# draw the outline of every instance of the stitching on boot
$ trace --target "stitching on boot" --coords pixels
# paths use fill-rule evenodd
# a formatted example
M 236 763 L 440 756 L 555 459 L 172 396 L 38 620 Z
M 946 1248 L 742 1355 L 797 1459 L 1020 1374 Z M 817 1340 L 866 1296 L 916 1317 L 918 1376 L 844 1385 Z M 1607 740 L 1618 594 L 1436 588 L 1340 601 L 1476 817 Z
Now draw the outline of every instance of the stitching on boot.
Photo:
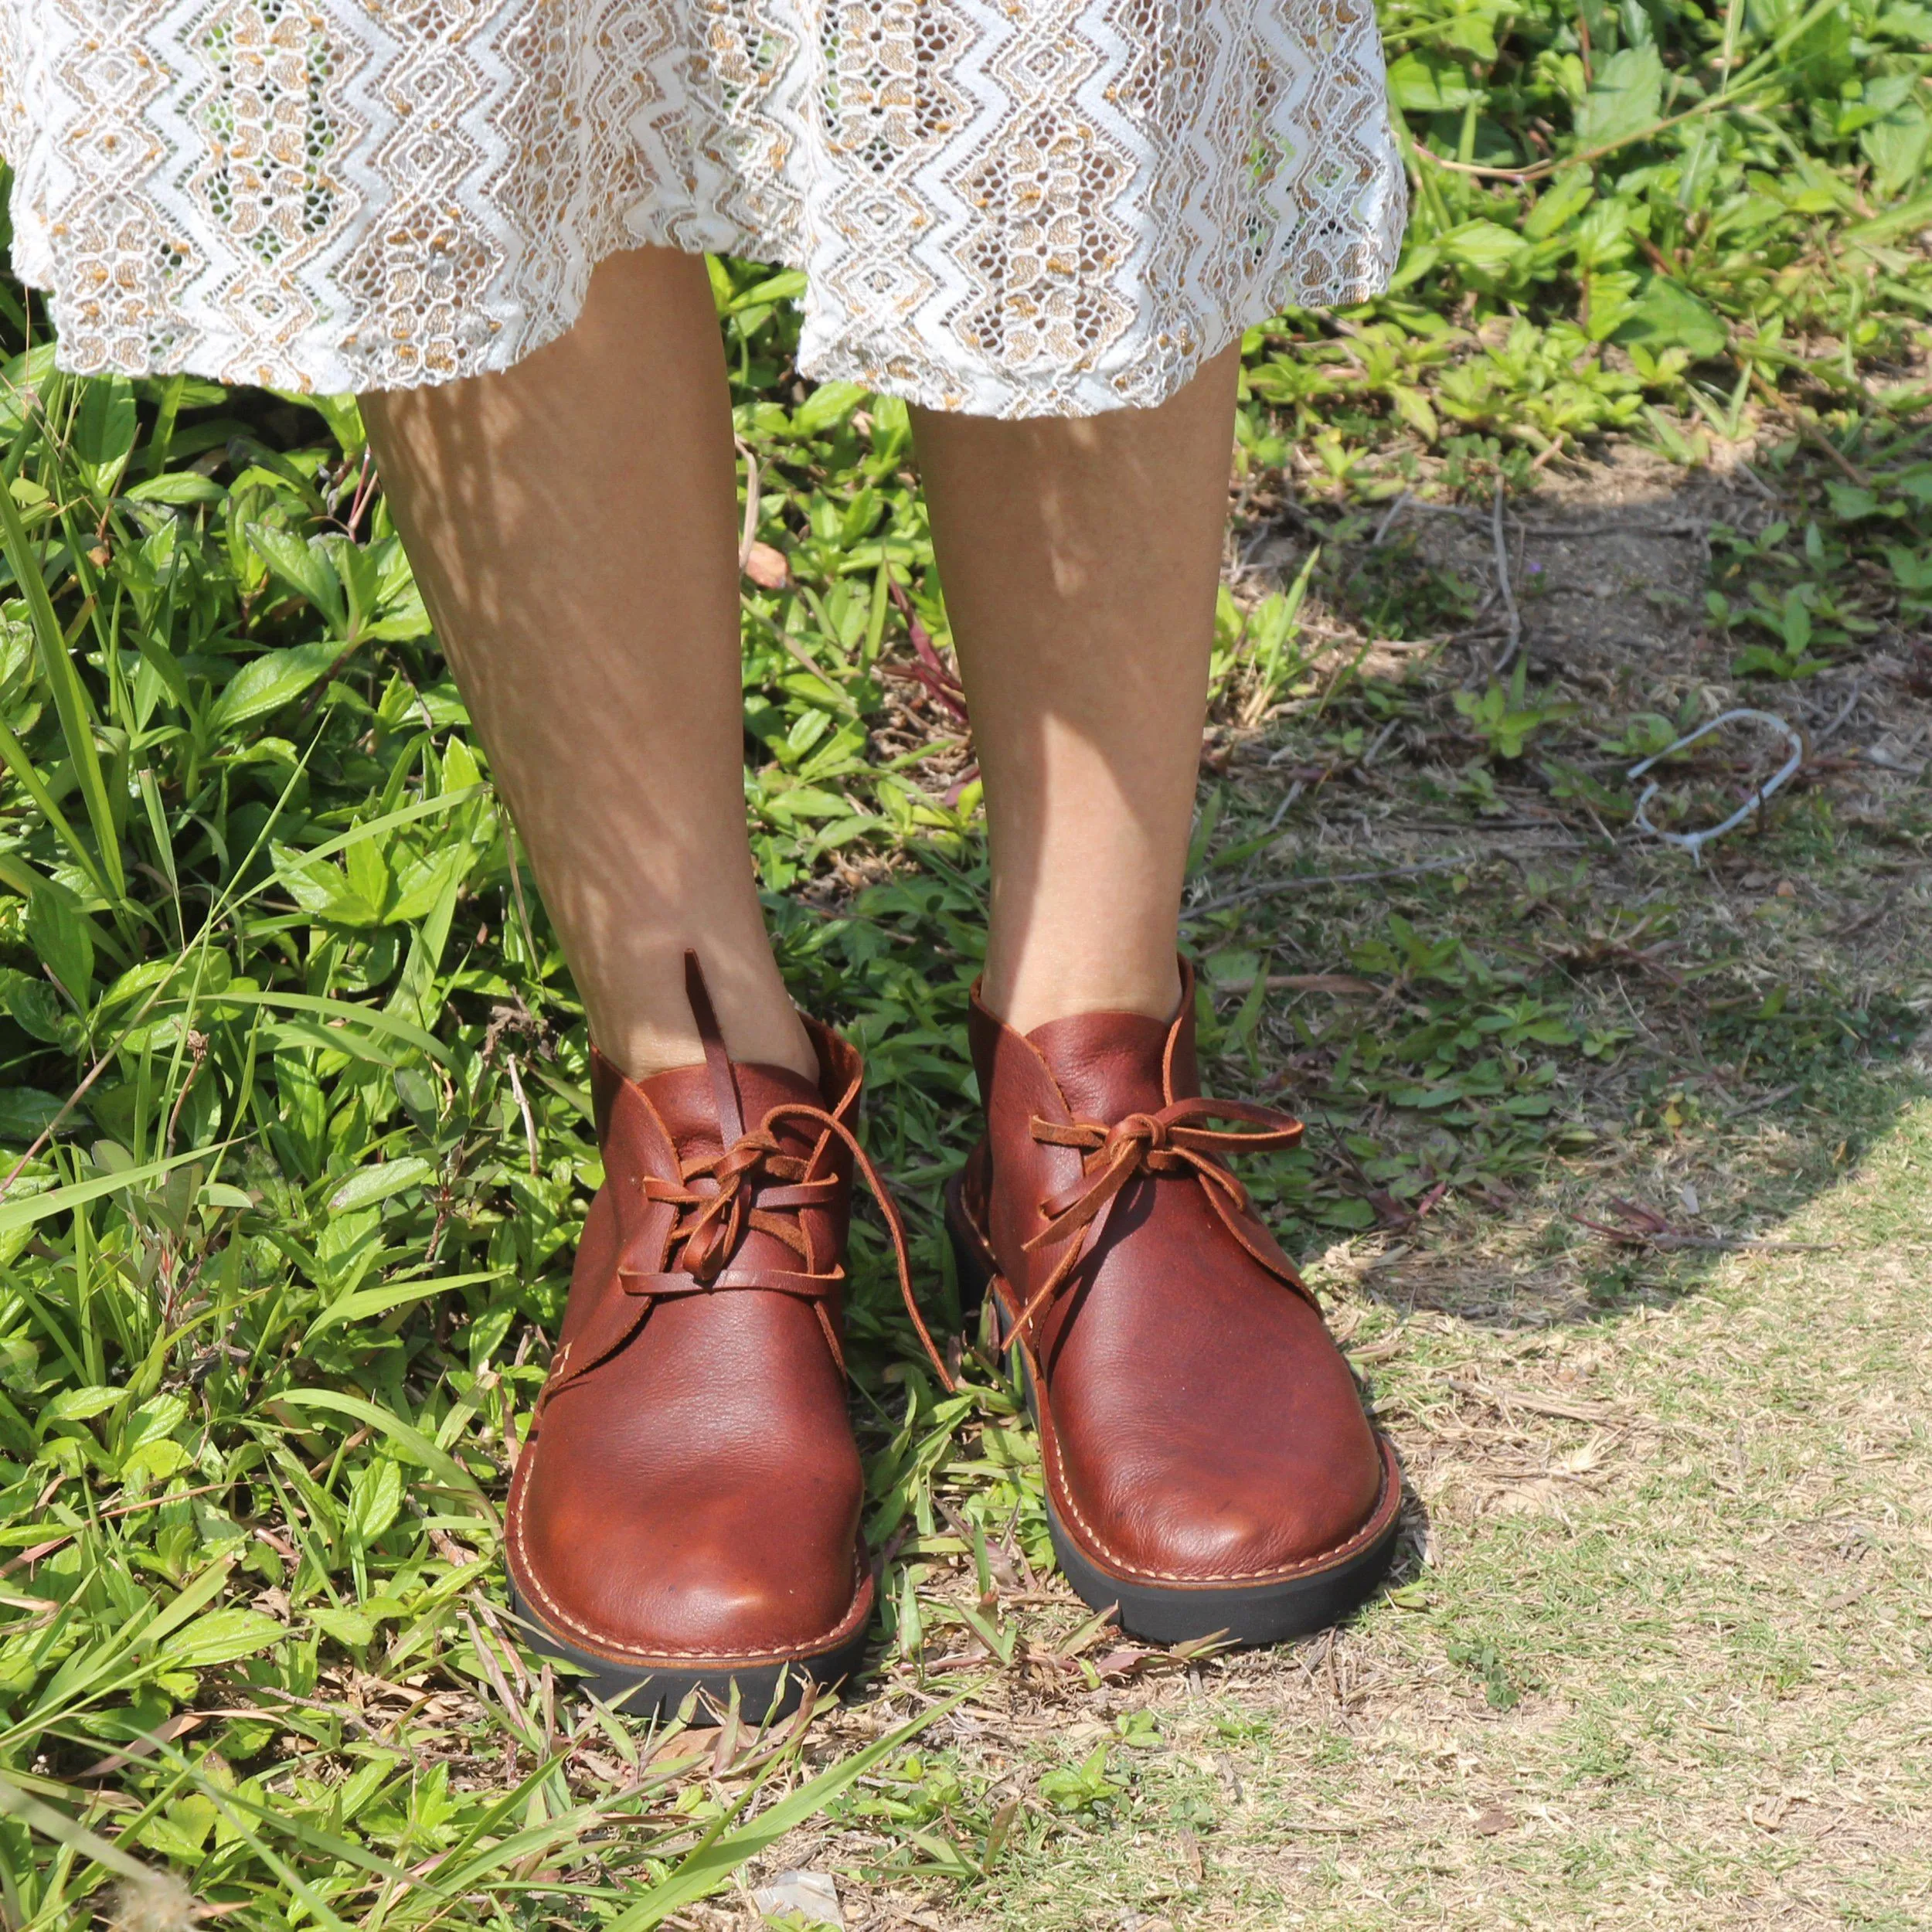
M 1082 1515 L 1067 1490 L 1060 1469 L 1056 1443 L 1048 1474 L 1066 1513 L 1080 1529 L 1094 1553 L 1126 1579 L 1138 1578 L 1210 1586 L 1291 1580 L 1341 1563 L 1358 1546 L 1370 1543 L 1384 1526 L 1385 1513 L 1400 1509 L 1400 1482 L 1390 1481 L 1389 1462 L 1393 1452 L 1379 1431 L 1374 1434 L 1382 1463 L 1381 1487 L 1375 1507 L 1361 1529 L 1332 1548 L 1289 1565 L 1258 1570 L 1204 1574 L 1148 1570 L 1138 1566 L 1113 1549 Z
M 1052 1421 L 1045 1378 L 1030 1345 L 1022 1340 L 1031 1368 L 1040 1415 L 1043 1467 L 1056 1502 L 1063 1504 L 1063 1515 L 1079 1527 L 1093 1553 L 1126 1580 L 1138 1579 L 1209 1585 L 1287 1581 L 1343 1561 L 1355 1546 L 1372 1542 L 1383 1526 L 1386 1514 L 1400 1510 L 1401 1491 L 1399 1464 L 1391 1481 L 1393 1450 L 1384 1433 L 1370 1425 L 1381 1465 L 1380 1486 L 1375 1505 L 1359 1530 L 1332 1548 L 1287 1566 L 1210 1575 L 1149 1570 L 1136 1564 L 1116 1551 L 1087 1520 L 1069 1491 L 1061 1467 L 1056 1428 Z M 975 1220 L 961 1193 L 959 1209 L 970 1233 L 989 1257 L 993 1254 L 990 1240 Z M 995 1273 L 988 1291 L 996 1294 L 1005 1283 L 1004 1274 Z
M 781 1649 L 736 1655 L 700 1649 L 666 1648 L 647 1653 L 634 1650 L 623 1641 L 583 1623 L 558 1605 L 544 1587 L 532 1563 L 523 1535 L 524 1512 L 520 1485 L 509 1501 L 507 1526 L 521 1575 L 514 1579 L 545 1614 L 546 1619 L 560 1627 L 558 1633 L 574 1635 L 616 1654 L 612 1661 L 654 1662 L 680 1660 L 721 1664 L 753 1663 L 804 1659 L 831 1647 L 856 1622 L 862 1624 L 870 1617 L 870 1571 L 855 1553 L 855 1592 L 852 1603 L 835 1624 L 823 1634 Z

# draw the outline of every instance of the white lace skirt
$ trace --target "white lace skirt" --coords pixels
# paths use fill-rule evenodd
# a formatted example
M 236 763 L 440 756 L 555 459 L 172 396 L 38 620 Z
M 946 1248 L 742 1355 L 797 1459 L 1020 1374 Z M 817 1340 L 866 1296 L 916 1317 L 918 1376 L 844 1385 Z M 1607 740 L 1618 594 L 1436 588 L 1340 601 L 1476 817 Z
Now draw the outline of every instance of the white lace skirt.
M 597 260 L 641 243 L 728 253 L 807 270 L 801 367 L 930 406 L 994 415 L 1077 414 L 1160 401 L 1240 332 L 1287 305 L 1349 303 L 1377 292 L 1392 270 L 1404 212 L 1403 180 L 1388 124 L 1372 0 L 0 0 L 0 148 L 12 162 L 15 270 L 50 295 L 63 366 L 75 371 L 180 372 L 293 390 L 362 391 L 502 369 L 570 327 Z

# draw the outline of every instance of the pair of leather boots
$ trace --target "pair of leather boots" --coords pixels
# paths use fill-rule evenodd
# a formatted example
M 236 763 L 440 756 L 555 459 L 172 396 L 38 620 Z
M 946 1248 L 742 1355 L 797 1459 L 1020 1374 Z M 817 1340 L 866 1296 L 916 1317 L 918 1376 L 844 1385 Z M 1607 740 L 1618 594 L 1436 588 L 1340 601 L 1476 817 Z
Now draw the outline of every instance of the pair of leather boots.
M 949 1379 L 914 1304 L 900 1220 L 855 1134 L 862 1067 L 852 1046 L 809 1019 L 820 1079 L 729 1058 L 693 954 L 686 981 L 705 1062 L 633 1083 L 597 1056 L 594 1090 L 606 1178 L 587 1218 L 559 1345 L 511 1487 L 505 1540 L 515 1604 L 536 1647 L 585 1668 L 594 1692 L 639 1714 L 675 1708 L 694 1689 L 759 1717 L 855 1670 L 873 1610 L 876 1577 L 859 1529 L 864 1479 L 846 1409 L 840 1304 L 854 1177 L 866 1180 L 889 1230 L 908 1308 L 943 1382 Z M 1193 984 L 1185 970 L 1180 1012 L 1170 1024 L 1121 1012 L 1080 1015 L 1017 1035 L 973 1000 L 969 1028 L 988 1128 L 946 1202 L 964 1291 L 983 1291 L 991 1343 L 1017 1355 L 1038 1425 L 1053 1547 L 1071 1587 L 1138 1637 L 1166 1643 L 1222 1633 L 1238 1643 L 1270 1643 L 1330 1623 L 1359 1603 L 1386 1566 L 1400 1501 L 1400 1475 L 1311 1296 L 1227 1163 L 1230 1154 L 1291 1145 L 1301 1124 L 1268 1109 L 1201 1097 L 1193 1049 Z

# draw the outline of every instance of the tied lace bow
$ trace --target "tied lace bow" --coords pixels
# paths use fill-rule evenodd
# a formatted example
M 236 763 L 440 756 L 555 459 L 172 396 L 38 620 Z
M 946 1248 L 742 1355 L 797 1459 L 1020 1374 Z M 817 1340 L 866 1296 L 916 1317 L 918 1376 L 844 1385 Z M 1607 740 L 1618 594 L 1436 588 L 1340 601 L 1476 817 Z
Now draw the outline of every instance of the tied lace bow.
M 816 1129 L 843 1145 L 881 1212 L 893 1246 L 902 1297 L 920 1340 L 949 1393 L 954 1386 L 916 1304 L 903 1224 L 889 1190 L 849 1126 L 830 1110 L 805 1102 L 784 1102 L 768 1110 L 756 1128 L 747 1128 L 730 1063 L 696 953 L 685 954 L 687 994 L 702 1041 L 723 1146 L 720 1152 L 681 1162 L 676 1182 L 646 1174 L 638 1182 L 645 1199 L 678 1210 L 657 1270 L 619 1267 L 618 1284 L 634 1303 L 619 1333 L 597 1338 L 574 1364 L 570 1345 L 557 1352 L 539 1406 L 610 1356 L 635 1333 L 654 1301 L 722 1291 L 754 1290 L 789 1294 L 811 1303 L 835 1361 L 845 1369 L 843 1352 L 827 1304 L 847 1278 L 842 1264 L 814 1272 L 811 1244 L 798 1217 L 805 1209 L 835 1207 L 842 1182 L 836 1172 L 813 1172 L 820 1152 L 804 1157 L 786 1150 L 774 1129 L 787 1121 Z M 780 1242 L 800 1264 L 797 1268 L 746 1264 L 735 1259 L 747 1233 L 754 1230 Z
M 675 1272 L 645 1275 L 626 1273 L 628 1290 L 661 1295 L 728 1287 L 763 1287 L 818 1298 L 842 1279 L 840 1271 L 825 1276 L 728 1266 L 748 1229 L 779 1240 L 809 1266 L 811 1249 L 795 1215 L 806 1207 L 832 1206 L 838 1182 L 833 1174 L 810 1178 L 808 1161 L 785 1152 L 772 1130 L 777 1120 L 791 1116 L 836 1132 L 840 1125 L 830 1113 L 802 1104 L 772 1109 L 757 1130 L 741 1133 L 722 1153 L 681 1163 L 679 1182 L 648 1175 L 641 1182 L 645 1198 L 683 1210 L 668 1234 L 666 1250 L 677 1257 Z
M 1193 1177 L 1203 1189 L 1219 1216 L 1245 1247 L 1250 1246 L 1237 1223 L 1249 1206 L 1247 1189 L 1224 1164 L 1223 1155 L 1235 1151 L 1269 1152 L 1294 1146 L 1304 1134 L 1303 1123 L 1284 1113 L 1249 1104 L 1192 1097 L 1170 1102 L 1156 1111 L 1132 1113 L 1111 1127 L 1097 1121 L 1055 1122 L 1036 1116 L 1029 1122 L 1035 1141 L 1080 1149 L 1083 1155 L 1081 1181 L 1039 1204 L 1048 1224 L 1023 1245 L 1027 1253 L 1066 1244 L 1057 1263 L 1021 1314 L 1012 1332 L 1015 1338 L 1028 1335 L 1036 1318 L 1098 1245 L 1114 1205 L 1137 1175 Z M 1200 1124 L 1211 1120 L 1244 1123 L 1245 1131 L 1234 1131 Z

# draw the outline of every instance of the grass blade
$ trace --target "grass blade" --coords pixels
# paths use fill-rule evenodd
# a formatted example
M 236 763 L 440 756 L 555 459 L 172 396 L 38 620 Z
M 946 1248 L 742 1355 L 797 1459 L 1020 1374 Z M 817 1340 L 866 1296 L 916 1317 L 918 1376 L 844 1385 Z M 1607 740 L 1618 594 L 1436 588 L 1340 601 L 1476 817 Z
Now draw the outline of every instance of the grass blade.
M 961 1691 L 823 1772 L 737 1829 L 726 1832 L 694 1850 L 671 1875 L 612 1922 L 605 1932 L 648 1932 L 676 1912 L 719 1889 L 737 1869 L 821 1810 L 830 1800 L 959 1704 L 968 1693 Z
M 104 886 L 104 896 L 117 907 L 126 897 L 127 886 L 118 840 L 90 723 L 90 709 L 11 488 L 0 487 L 0 539 L 29 610 L 46 679 L 98 845 L 98 864 L 89 863 L 77 847 L 86 869 Z

